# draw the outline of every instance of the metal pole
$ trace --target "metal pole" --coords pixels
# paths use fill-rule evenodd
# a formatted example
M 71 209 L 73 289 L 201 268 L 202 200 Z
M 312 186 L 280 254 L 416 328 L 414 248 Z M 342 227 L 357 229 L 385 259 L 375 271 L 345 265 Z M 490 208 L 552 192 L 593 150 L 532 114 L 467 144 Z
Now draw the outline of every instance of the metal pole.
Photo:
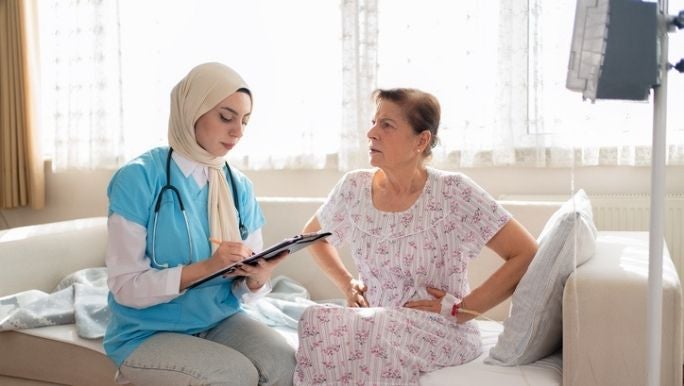
M 654 88 L 653 139 L 652 145 L 650 215 L 648 299 L 647 308 L 647 342 L 648 386 L 660 386 L 661 373 L 662 329 L 662 283 L 663 261 L 664 227 L 664 214 L 666 137 L 667 101 L 668 25 L 668 7 L 667 0 L 658 0 L 658 34 L 660 53 L 659 63 L 660 67 L 660 84 Z

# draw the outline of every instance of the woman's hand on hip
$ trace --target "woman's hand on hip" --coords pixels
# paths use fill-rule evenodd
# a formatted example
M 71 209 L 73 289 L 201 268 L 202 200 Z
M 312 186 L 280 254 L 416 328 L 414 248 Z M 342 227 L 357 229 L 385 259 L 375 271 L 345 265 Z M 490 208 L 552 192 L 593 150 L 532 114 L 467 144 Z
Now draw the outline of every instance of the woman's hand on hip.
M 425 299 L 410 301 L 404 304 L 404 307 L 424 311 L 437 313 L 441 313 L 442 308 L 442 304 L 441 300 L 446 294 L 446 292 L 436 288 L 427 287 L 427 292 L 434 297 L 431 299 Z
M 365 297 L 366 286 L 359 280 L 355 279 L 350 280 L 348 288 L 345 291 L 345 295 L 348 307 L 368 307 L 368 303 Z

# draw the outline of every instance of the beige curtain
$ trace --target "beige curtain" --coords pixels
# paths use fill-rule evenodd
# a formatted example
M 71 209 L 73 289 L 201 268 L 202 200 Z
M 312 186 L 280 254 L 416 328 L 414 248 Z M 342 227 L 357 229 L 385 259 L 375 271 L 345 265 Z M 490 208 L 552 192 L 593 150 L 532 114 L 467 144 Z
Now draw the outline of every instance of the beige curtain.
M 34 102 L 38 99 L 34 94 L 38 68 L 36 61 L 36 22 L 34 0 L 0 0 L 0 185 L 0 209 L 6 209 L 27 206 L 38 209 L 45 205 L 45 188 L 43 162 L 40 151 L 36 117 L 37 107 Z

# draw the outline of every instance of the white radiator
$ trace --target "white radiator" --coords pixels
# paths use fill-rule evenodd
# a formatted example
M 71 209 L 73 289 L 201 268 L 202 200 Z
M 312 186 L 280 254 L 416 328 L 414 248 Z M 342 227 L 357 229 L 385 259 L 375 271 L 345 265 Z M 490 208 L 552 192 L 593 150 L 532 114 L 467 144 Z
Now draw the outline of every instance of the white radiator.
M 641 195 L 627 195 L 613 194 L 611 195 L 590 195 L 595 223 L 598 230 L 635 231 L 648 231 L 650 219 L 650 196 L 645 194 Z M 678 271 L 680 279 L 684 277 L 684 194 L 671 194 L 666 196 L 665 207 L 665 226 L 664 230 L 666 243 L 671 257 Z M 506 195 L 498 198 L 505 200 L 543 201 L 564 201 L 569 197 L 557 196 Z

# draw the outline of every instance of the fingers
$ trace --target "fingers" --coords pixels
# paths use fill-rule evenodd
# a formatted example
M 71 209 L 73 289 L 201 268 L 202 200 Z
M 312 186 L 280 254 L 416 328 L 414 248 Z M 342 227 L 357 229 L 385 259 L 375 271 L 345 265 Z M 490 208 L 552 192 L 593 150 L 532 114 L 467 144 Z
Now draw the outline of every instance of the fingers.
M 413 309 L 418 310 L 437 313 L 440 313 L 441 309 L 441 305 L 438 301 L 432 300 L 422 300 L 420 301 L 407 302 L 404 307 Z
M 253 251 L 249 247 L 244 244 L 240 242 L 224 241 L 219 246 L 216 252 L 220 253 L 223 257 L 229 257 L 235 259 L 237 259 L 233 261 L 239 261 L 252 255 L 253 255 Z
M 435 298 L 433 299 L 424 299 L 411 301 L 407 302 L 404 306 L 410 308 L 429 308 L 431 309 L 435 307 L 435 305 L 440 304 L 440 300 L 447 294 L 446 292 L 436 288 L 430 287 L 426 287 L 427 292 Z
M 445 296 L 446 292 L 436 288 L 430 287 L 426 287 L 428 293 L 436 298 L 440 299 L 441 298 L 444 296 Z
M 246 276 L 250 276 L 261 273 L 266 270 L 270 270 L 268 266 L 269 263 L 263 259 L 257 259 L 254 263 L 246 264 L 239 264 L 235 267 L 237 268 L 236 272 L 241 275 Z
M 235 266 L 230 268 L 223 273 L 223 277 L 226 278 L 240 275 L 241 274 L 237 272 L 240 266 Z
M 361 294 L 357 295 L 357 303 L 359 306 L 360 307 L 367 307 L 369 306 L 367 301 L 365 297 Z
M 352 299 L 348 299 L 347 303 L 348 307 L 357 308 L 362 308 L 369 307 L 369 306 L 365 298 L 366 297 L 360 296 L 362 295 L 357 295 L 356 297 Z
M 419 300 L 409 301 L 404 304 L 405 307 L 410 308 L 421 308 L 430 307 L 440 303 L 439 301 L 432 299 L 434 300 Z
M 367 307 L 369 306 L 364 294 L 366 290 L 366 286 L 360 282 L 355 280 L 352 282 L 347 295 L 347 300 L 348 306 L 353 307 Z
M 244 244 L 237 242 L 227 242 L 223 241 L 219 246 L 214 253 L 211 258 L 212 263 L 211 263 L 215 270 L 237 263 L 252 255 L 252 250 Z M 240 275 L 240 268 L 236 267 L 230 272 L 225 272 L 224 277 Z
M 279 254 L 278 257 L 270 258 L 267 260 L 263 258 L 260 258 L 248 264 L 241 264 L 237 265 L 238 269 L 235 271 L 237 276 L 243 276 L 251 279 L 259 283 L 267 282 L 271 278 L 273 269 L 277 264 L 280 258 L 281 259 L 288 254 Z

